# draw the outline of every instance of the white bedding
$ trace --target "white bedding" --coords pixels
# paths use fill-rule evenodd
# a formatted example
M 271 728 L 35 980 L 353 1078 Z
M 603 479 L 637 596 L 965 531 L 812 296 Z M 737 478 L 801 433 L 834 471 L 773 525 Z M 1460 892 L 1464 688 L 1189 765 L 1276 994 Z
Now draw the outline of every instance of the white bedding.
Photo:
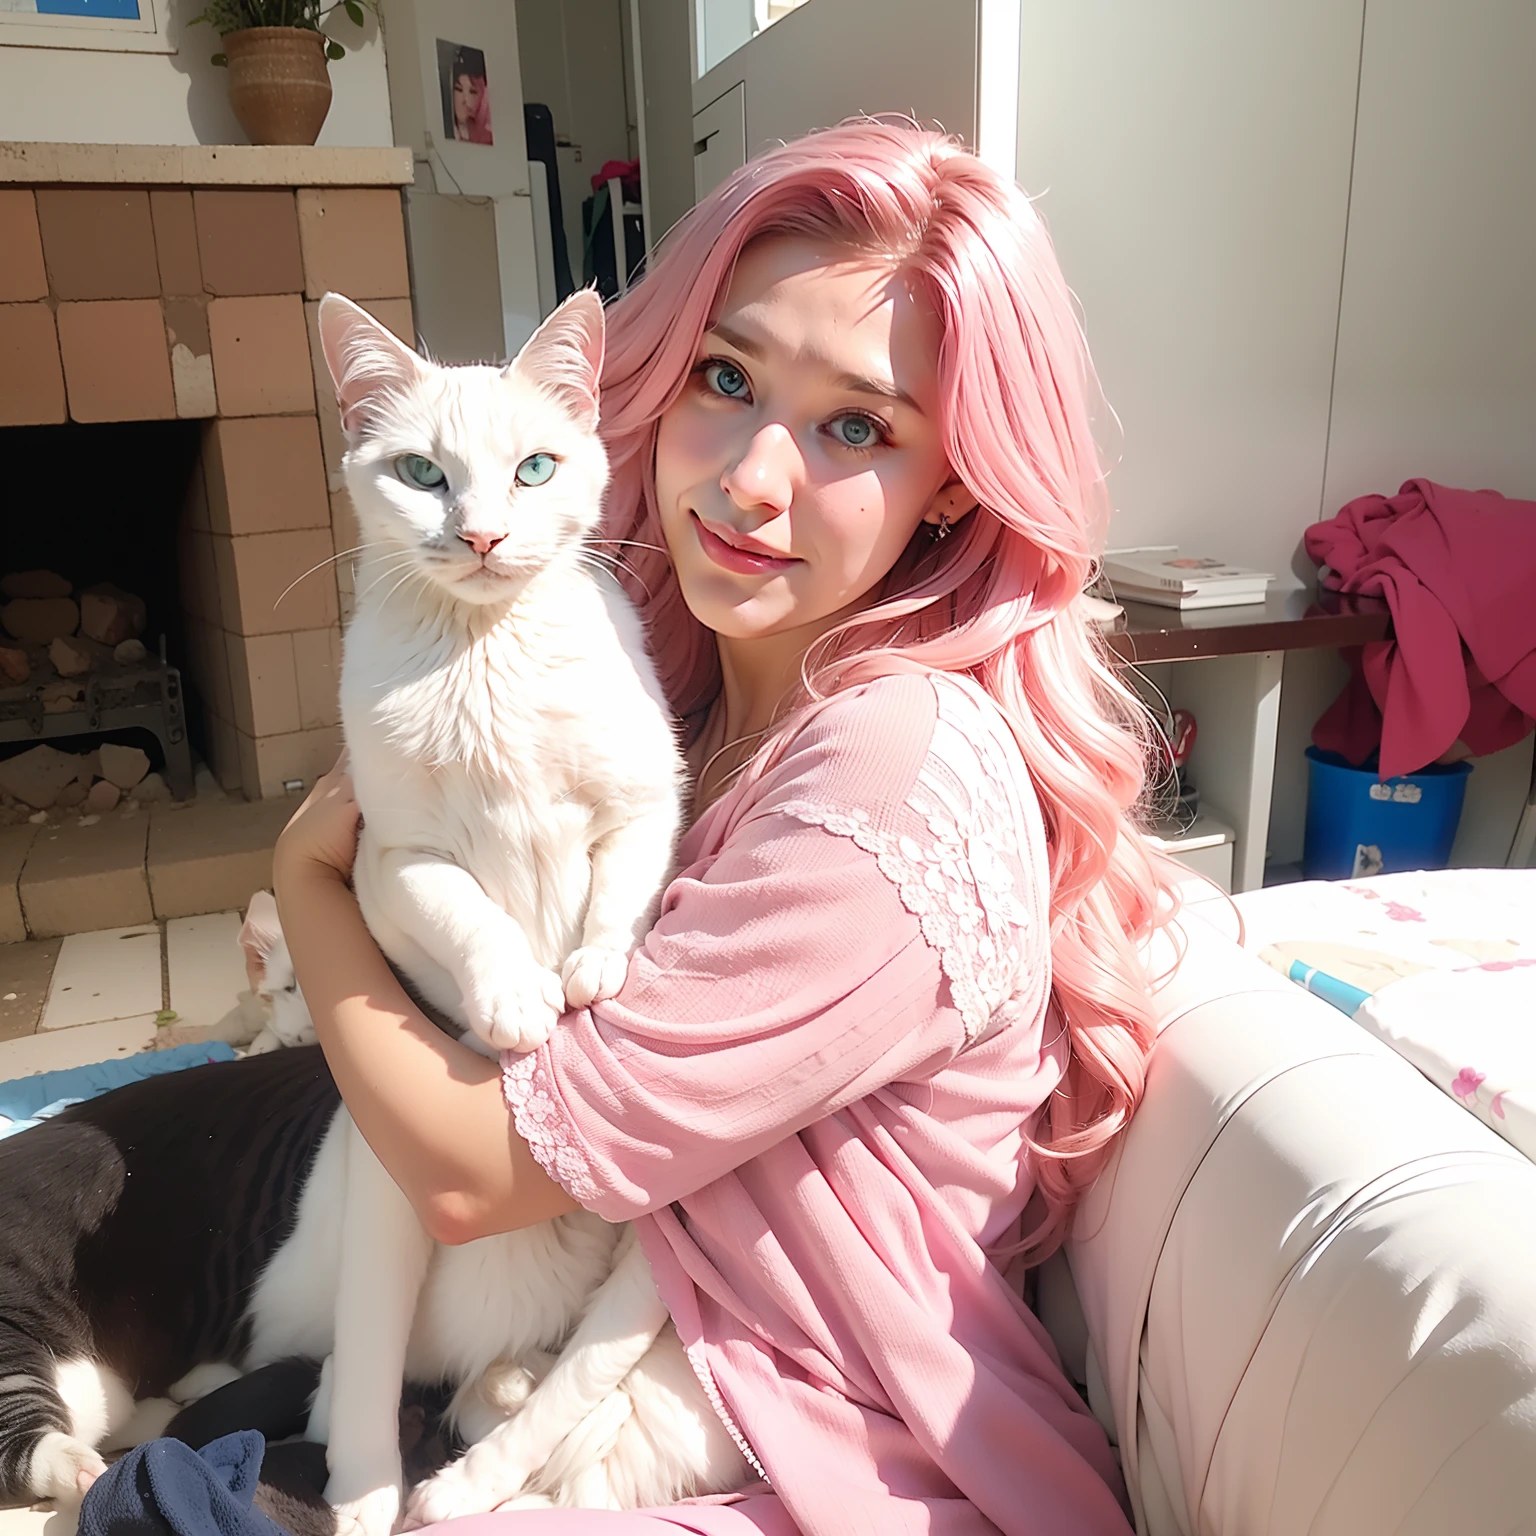
M 1290 960 L 1299 960 L 1372 993 L 1354 1014 L 1355 1022 L 1391 1046 L 1442 1090 L 1536 1162 L 1536 870 L 1455 870 L 1398 874 L 1338 883 L 1312 882 L 1248 893 L 1235 899 L 1245 923 L 1244 946 L 1283 971 Z

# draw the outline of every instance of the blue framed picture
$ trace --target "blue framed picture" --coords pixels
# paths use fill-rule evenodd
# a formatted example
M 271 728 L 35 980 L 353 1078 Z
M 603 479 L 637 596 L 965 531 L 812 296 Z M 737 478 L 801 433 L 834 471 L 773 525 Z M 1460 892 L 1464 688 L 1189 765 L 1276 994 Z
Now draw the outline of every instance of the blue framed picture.
M 0 43 L 17 46 L 35 46 L 92 51 L 126 51 L 175 52 L 164 27 L 169 0 L 0 0 Z
M 119 20 L 139 20 L 141 15 L 139 0 L 35 0 L 30 9 L 40 16 L 90 17 Z M 14 11 L 24 11 L 29 8 L 24 0 L 12 0 L 8 8 Z

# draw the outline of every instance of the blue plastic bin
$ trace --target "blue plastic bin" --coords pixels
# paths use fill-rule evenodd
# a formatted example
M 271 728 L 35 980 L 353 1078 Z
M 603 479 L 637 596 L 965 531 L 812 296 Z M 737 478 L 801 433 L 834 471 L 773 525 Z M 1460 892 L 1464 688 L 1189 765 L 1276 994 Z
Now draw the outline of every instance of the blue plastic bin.
M 1308 879 L 1334 879 L 1412 870 L 1443 868 L 1448 861 L 1461 816 L 1470 766 L 1467 762 L 1429 766 L 1413 774 L 1380 782 L 1375 762 L 1356 768 L 1335 754 L 1308 747 L 1309 789 L 1302 874 Z

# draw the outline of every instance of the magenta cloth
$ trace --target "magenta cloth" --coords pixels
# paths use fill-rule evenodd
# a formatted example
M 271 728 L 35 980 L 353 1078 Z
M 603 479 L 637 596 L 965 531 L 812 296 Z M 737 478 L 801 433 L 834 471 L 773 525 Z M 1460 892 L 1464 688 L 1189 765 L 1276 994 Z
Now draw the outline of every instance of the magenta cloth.
M 1395 497 L 1363 496 L 1346 505 L 1333 519 L 1307 528 L 1304 543 L 1310 559 L 1337 574 L 1328 583 L 1342 591 L 1384 598 L 1392 610 L 1393 638 L 1345 651 L 1353 669 L 1350 683 L 1314 727 L 1313 743 L 1359 766 L 1379 747 L 1381 778 L 1410 773 L 1438 760 L 1461 739 L 1475 756 L 1497 751 L 1521 739 L 1536 723 L 1536 502 L 1509 500 L 1496 492 L 1455 490 L 1421 479 L 1406 482 Z
M 678 873 L 616 999 L 568 1014 L 545 1047 L 505 1061 L 504 1084 L 519 1134 L 574 1199 L 614 1221 L 635 1221 L 661 1293 L 702 1382 L 804 1536 L 1127 1536 L 1118 1471 L 1104 1432 L 1064 1376 L 1050 1338 L 986 1253 L 1016 1236 L 1034 1181 L 1026 1130 L 1060 1078 L 1067 1049 L 1050 994 L 1048 871 L 1042 819 L 1013 736 L 990 699 L 966 682 L 921 674 L 886 678 L 839 694 L 808 721 L 773 768 L 712 805 L 683 840 Z
M 591 177 L 591 186 L 595 195 L 609 180 L 617 178 L 621 181 L 623 198 L 628 201 L 637 202 L 641 201 L 641 169 L 639 160 L 625 161 L 610 160 L 604 164 L 596 174 Z

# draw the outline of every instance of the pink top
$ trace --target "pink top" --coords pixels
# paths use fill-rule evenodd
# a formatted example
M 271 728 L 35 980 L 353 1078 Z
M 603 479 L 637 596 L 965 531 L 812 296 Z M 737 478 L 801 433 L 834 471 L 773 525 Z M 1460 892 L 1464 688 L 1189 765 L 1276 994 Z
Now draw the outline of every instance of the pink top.
M 809 720 L 773 771 L 719 799 L 682 841 L 679 873 L 617 999 L 568 1015 L 549 1043 L 525 1057 L 505 1057 L 505 1089 L 518 1132 L 575 1200 L 613 1221 L 634 1221 L 679 1334 L 722 1416 L 806 1536 L 964 1536 L 997 1530 L 1027 1536 L 1125 1536 L 1119 1477 L 1105 1436 L 1063 1375 L 1048 1336 L 983 1250 L 1015 1235 L 1034 1180 L 1021 1133 L 1059 1080 L 1065 1050 L 1049 1000 L 1047 869 L 1041 817 L 1012 733 L 984 693 L 947 675 L 900 675 L 846 691 Z

